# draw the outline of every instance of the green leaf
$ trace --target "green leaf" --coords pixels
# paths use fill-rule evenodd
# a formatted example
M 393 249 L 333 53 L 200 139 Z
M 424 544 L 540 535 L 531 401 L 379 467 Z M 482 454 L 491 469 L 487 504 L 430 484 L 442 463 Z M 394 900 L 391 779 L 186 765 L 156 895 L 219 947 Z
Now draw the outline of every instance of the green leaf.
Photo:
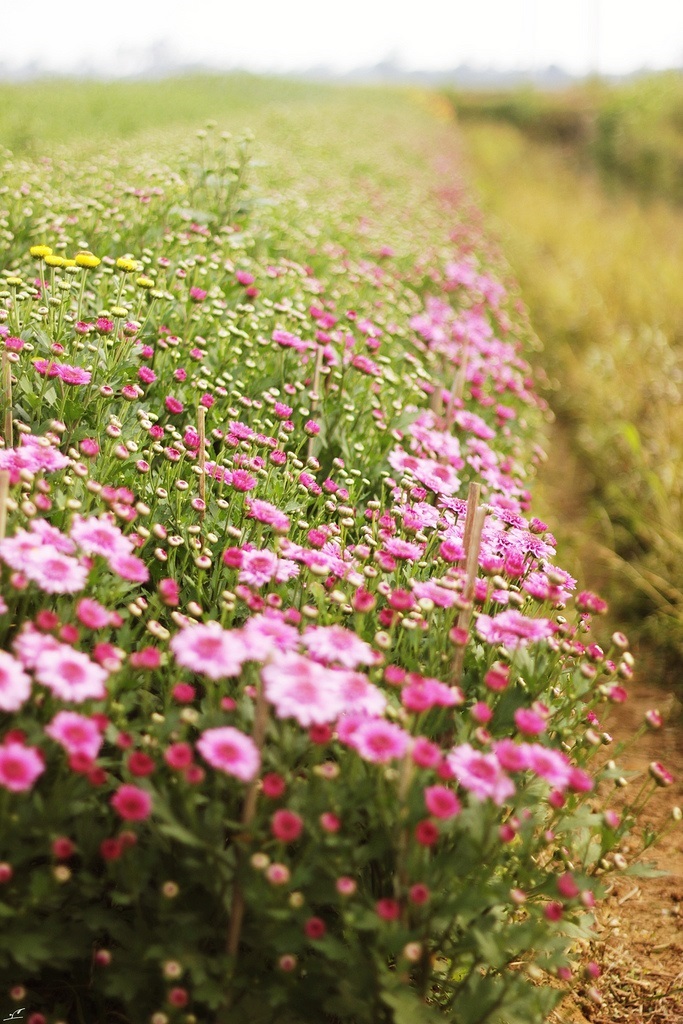
M 666 877 L 670 875 L 670 871 L 659 869 L 651 862 L 637 862 L 629 865 L 625 870 L 620 871 L 620 874 L 638 877 L 647 878 Z

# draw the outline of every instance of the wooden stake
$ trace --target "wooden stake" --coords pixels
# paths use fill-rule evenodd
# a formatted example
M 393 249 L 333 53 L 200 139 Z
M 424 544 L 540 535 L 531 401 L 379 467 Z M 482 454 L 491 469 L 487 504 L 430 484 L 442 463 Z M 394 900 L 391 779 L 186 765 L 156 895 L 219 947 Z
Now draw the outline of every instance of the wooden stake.
M 200 470 L 199 481 L 199 490 L 201 499 L 205 504 L 206 498 L 205 467 L 206 458 L 205 443 L 205 431 L 206 409 L 203 405 L 198 408 L 198 424 L 199 444 L 198 465 Z M 205 509 L 200 514 L 201 519 L 204 519 Z
M 2 387 L 4 408 L 4 434 L 5 444 L 7 448 L 13 448 L 13 408 L 11 364 L 7 356 L 7 352 L 3 350 L 2 359 Z
M 0 542 L 5 536 L 6 532 L 7 510 L 7 502 L 9 494 L 10 474 L 8 470 L 0 470 Z

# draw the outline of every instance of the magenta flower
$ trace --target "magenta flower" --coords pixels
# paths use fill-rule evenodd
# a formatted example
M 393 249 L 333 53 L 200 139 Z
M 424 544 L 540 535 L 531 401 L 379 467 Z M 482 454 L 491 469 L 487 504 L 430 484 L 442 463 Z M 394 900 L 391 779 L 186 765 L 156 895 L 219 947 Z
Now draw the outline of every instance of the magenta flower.
M 44 770 L 43 760 L 38 749 L 24 746 L 21 742 L 9 741 L 0 746 L 0 785 L 13 792 L 20 792 L 30 789 L 36 779 Z
M 127 555 L 131 553 L 133 545 L 131 541 L 123 535 L 120 529 L 115 525 L 111 516 L 105 515 L 98 518 L 92 517 L 85 519 L 80 516 L 75 516 L 70 529 L 70 536 L 85 554 L 99 554 L 108 559 L 116 555 Z
M 493 644 L 502 644 L 512 647 L 540 641 L 552 636 L 555 631 L 554 625 L 550 620 L 543 618 L 532 618 L 525 616 L 517 610 L 509 609 L 493 617 L 483 614 L 479 615 L 476 622 L 476 629 L 479 636 L 487 642 Z
M 206 299 L 208 292 L 205 290 L 195 286 L 190 288 L 189 293 L 191 300 L 198 303 L 203 301 Z
M 336 662 L 340 665 L 352 669 L 360 665 L 373 665 L 376 659 L 375 653 L 370 645 L 358 637 L 354 632 L 339 625 L 331 626 L 311 626 L 305 632 L 302 638 L 302 642 L 312 657 L 325 662 Z
M 47 593 L 56 594 L 76 593 L 84 589 L 87 581 L 88 571 L 77 559 L 62 553 L 47 544 L 32 548 L 28 553 L 22 569 L 27 578 L 35 582 L 40 589 Z
M 259 751 L 251 737 L 230 726 L 209 729 L 204 731 L 197 743 L 197 748 L 204 759 L 216 769 L 246 782 L 251 781 L 259 772 L 261 760 Z
M 386 763 L 394 759 L 403 757 L 407 750 L 411 739 L 410 735 L 398 726 L 380 719 L 364 721 L 354 730 L 352 741 L 352 745 L 363 759 L 375 763 Z
M 303 830 L 303 819 L 296 813 L 286 809 L 280 809 L 274 813 L 271 819 L 271 831 L 274 837 L 284 842 L 288 843 L 297 839 L 301 834 Z
M 443 819 L 448 819 L 453 817 L 460 813 L 461 807 L 460 802 L 455 794 L 445 786 L 441 785 L 433 785 L 425 789 L 424 794 L 426 807 L 433 816 Z
M 30 695 L 31 689 L 31 679 L 24 671 L 21 664 L 7 652 L 0 650 L 0 710 L 6 712 L 16 711 L 23 705 Z
M 141 583 L 145 583 L 149 578 L 149 571 L 143 560 L 138 557 L 131 554 L 118 553 L 109 558 L 109 566 L 113 572 L 122 578 L 130 582 Z
M 105 685 L 108 675 L 105 669 L 91 661 L 84 653 L 77 651 L 65 644 L 53 643 L 45 648 L 35 662 L 35 676 L 37 681 L 48 688 L 56 696 L 63 700 L 73 703 L 81 703 L 89 699 L 103 699 L 106 695 Z
M 179 665 L 215 680 L 235 676 L 240 673 L 243 661 L 247 659 L 247 652 L 238 631 L 226 631 L 216 622 L 187 626 L 175 635 L 170 642 L 171 649 Z
M 165 406 L 168 412 L 172 414 L 179 414 L 183 412 L 184 408 L 183 404 L 177 399 L 170 395 L 165 398 Z
M 45 729 L 46 734 L 56 741 L 70 754 L 83 754 L 91 761 L 97 757 L 102 744 L 102 737 L 99 728 L 92 719 L 74 712 L 66 711 L 61 711 L 54 717 L 52 721 Z
M 90 383 L 92 374 L 90 372 L 80 367 L 61 364 L 58 368 L 58 375 L 63 382 L 70 385 L 80 385 Z
M 495 754 L 485 754 L 475 750 L 467 743 L 455 748 L 447 755 L 447 763 L 461 785 L 481 800 L 490 798 L 499 806 L 516 791 L 512 781 L 504 772 Z
M 344 700 L 341 692 L 342 674 L 313 662 L 306 658 L 294 653 L 283 655 L 264 667 L 262 671 L 266 697 L 275 707 L 278 717 L 283 718 L 293 717 L 304 727 L 334 722 L 344 708 Z
M 148 818 L 152 809 L 152 797 L 147 791 L 131 784 L 122 784 L 110 800 L 110 804 L 123 820 L 138 821 Z

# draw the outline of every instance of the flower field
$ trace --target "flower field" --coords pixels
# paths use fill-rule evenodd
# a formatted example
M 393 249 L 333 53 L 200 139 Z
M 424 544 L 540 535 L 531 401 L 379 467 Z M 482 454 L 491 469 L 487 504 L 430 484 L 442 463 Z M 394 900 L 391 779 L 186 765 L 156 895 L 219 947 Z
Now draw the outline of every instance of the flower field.
M 2 158 L 2 448 L 0 452 L 0 630 L 0 992 L 8 1011 L 26 1007 L 28 1024 L 67 1021 L 383 1024 L 542 1022 L 572 984 L 599 1001 L 598 967 L 580 957 L 607 876 L 648 870 L 635 859 L 657 837 L 638 833 L 638 811 L 671 774 L 657 761 L 633 799 L 620 799 L 627 773 L 610 757 L 609 706 L 624 700 L 634 664 L 624 634 L 602 637 L 598 622 L 606 604 L 563 569 L 551 527 L 534 516 L 532 493 L 546 410 L 527 351 L 532 340 L 514 284 L 486 238 L 459 176 L 457 138 L 438 98 L 414 91 L 300 90 L 279 104 L 277 85 L 262 84 L 239 108 L 256 132 L 245 132 L 230 106 L 194 135 L 176 124 L 142 125 L 127 139 L 74 133 L 70 147 Z

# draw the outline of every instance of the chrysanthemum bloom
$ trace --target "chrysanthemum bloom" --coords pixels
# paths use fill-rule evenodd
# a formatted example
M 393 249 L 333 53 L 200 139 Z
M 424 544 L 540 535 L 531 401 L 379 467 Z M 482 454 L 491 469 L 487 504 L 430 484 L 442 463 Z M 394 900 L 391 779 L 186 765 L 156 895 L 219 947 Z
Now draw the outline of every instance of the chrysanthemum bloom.
M 216 622 L 212 622 L 185 627 L 170 640 L 170 647 L 179 665 L 215 680 L 238 675 L 247 656 L 245 646 L 238 632 L 225 630 Z
M 314 940 L 321 939 L 325 934 L 327 930 L 325 923 L 320 917 L 311 917 L 305 922 L 304 929 L 305 934 L 309 939 Z
M 461 807 L 460 802 L 455 794 L 445 786 L 439 785 L 434 785 L 426 788 L 424 792 L 425 804 L 430 813 L 436 817 L 444 819 L 448 819 L 455 816 L 460 813 Z
M 262 671 L 266 698 L 275 706 L 278 717 L 284 718 L 293 717 L 304 727 L 332 722 L 339 716 L 344 708 L 340 676 L 333 670 L 324 667 L 296 654 L 286 654 L 264 667 Z
M 352 669 L 360 665 L 372 665 L 375 661 L 375 654 L 371 646 L 356 635 L 353 631 L 339 625 L 330 626 L 312 626 L 307 629 L 302 638 L 302 642 L 312 657 L 327 662 L 336 662 L 344 667 Z
M 66 364 L 61 364 L 58 368 L 58 376 L 63 382 L 69 385 L 80 385 L 90 383 L 92 374 L 83 368 Z
M 518 646 L 541 641 L 553 635 L 556 629 L 550 620 L 542 618 L 530 618 L 511 608 L 493 617 L 481 613 L 478 617 L 476 623 L 476 630 L 480 637 L 491 644 L 503 644 L 513 648 Z
M 290 528 L 290 518 L 276 506 L 264 500 L 256 499 L 251 499 L 247 504 L 248 516 L 257 520 L 270 526 L 278 533 L 286 533 Z
M 30 789 L 37 778 L 44 770 L 44 764 L 38 749 L 25 746 L 22 742 L 10 741 L 0 745 L 0 785 L 13 792 L 20 792 Z
M 177 399 L 170 395 L 165 398 L 165 406 L 169 413 L 177 415 L 183 412 L 184 408 L 183 404 Z
M 0 650 L 0 711 L 9 712 L 18 710 L 29 697 L 31 690 L 31 679 L 24 671 L 21 664 L 7 652 Z
M 192 763 L 193 757 L 193 751 L 191 745 L 185 742 L 179 742 L 170 745 L 164 753 L 164 759 L 170 768 L 179 769 L 183 769 Z
M 289 869 L 286 865 L 279 863 L 271 863 L 266 869 L 265 876 L 270 883 L 274 885 L 283 885 L 290 881 L 291 873 Z
M 127 767 L 131 774 L 140 777 L 144 777 L 153 773 L 156 768 L 156 763 L 150 756 L 141 751 L 133 751 L 129 756 L 127 762 Z
M 110 613 L 105 607 L 95 600 L 90 598 L 83 598 L 78 603 L 76 609 L 76 614 L 79 621 L 87 628 L 95 630 L 103 628 L 110 624 Z
M 46 728 L 45 732 L 71 754 L 79 753 L 84 754 L 93 762 L 97 756 L 102 744 L 102 736 L 99 728 L 93 720 L 83 715 L 68 711 L 59 711 Z
M 280 775 L 276 773 L 267 773 L 261 780 L 262 791 L 264 795 L 271 799 L 278 799 L 283 795 L 286 789 L 286 784 L 284 778 Z
M 424 737 L 418 735 L 413 742 L 410 752 L 411 758 L 416 765 L 427 768 L 433 768 L 437 766 L 441 760 L 441 749 L 431 741 Z
M 400 913 L 400 904 L 396 900 L 389 898 L 384 898 L 377 901 L 375 905 L 376 912 L 380 918 L 386 921 L 391 921 L 398 920 Z
M 447 763 L 462 786 L 481 800 L 490 798 L 499 806 L 516 791 L 512 781 L 504 772 L 495 754 L 486 754 L 476 751 L 467 743 L 451 750 L 447 757 Z
M 408 748 L 411 739 L 410 735 L 398 726 L 380 719 L 365 721 L 354 731 L 352 745 L 363 759 L 375 763 L 384 763 L 403 756 Z
M 197 742 L 197 748 L 204 759 L 216 769 L 246 782 L 251 781 L 260 769 L 260 753 L 251 737 L 230 726 L 207 729 Z
M 62 594 L 79 592 L 85 587 L 89 571 L 76 558 L 62 553 L 47 543 L 27 551 L 22 570 L 26 577 L 36 583 L 39 588 L 47 593 Z
M 287 843 L 294 841 L 300 836 L 303 830 L 303 821 L 300 815 L 286 809 L 280 809 L 272 815 L 270 829 L 275 838 Z
M 348 876 L 340 876 L 335 883 L 336 890 L 340 895 L 349 896 L 354 894 L 357 889 L 357 882 L 352 878 Z
M 84 653 L 77 651 L 65 644 L 57 644 L 46 647 L 36 660 L 35 669 L 36 680 L 50 689 L 53 694 L 63 700 L 75 703 L 81 703 L 90 698 L 101 699 L 107 695 L 105 685 L 108 675 L 104 668 L 92 662 Z
M 143 560 L 136 556 L 131 554 L 115 554 L 109 558 L 108 563 L 111 570 L 123 579 L 130 582 L 141 583 L 147 582 L 149 578 L 149 571 Z
M 245 470 L 238 469 L 232 472 L 230 481 L 234 489 L 241 492 L 247 492 L 253 490 L 256 486 L 257 482 L 256 478 Z
M 279 559 L 271 550 L 262 550 L 242 551 L 241 567 L 239 575 L 239 582 L 254 587 L 260 587 L 266 585 L 276 576 Z
M 152 797 L 147 791 L 131 784 L 123 784 L 111 798 L 110 804 L 123 819 L 133 821 L 146 819 L 150 815 L 152 807 Z
M 70 530 L 70 535 L 83 552 L 90 555 L 101 555 L 108 559 L 117 555 L 129 555 L 132 551 L 133 546 L 131 541 L 123 535 L 121 531 L 113 522 L 109 515 L 105 515 L 99 518 L 91 517 L 85 519 L 80 516 L 75 516 Z
M 517 729 L 523 734 L 532 736 L 538 735 L 544 731 L 546 723 L 544 718 L 539 714 L 530 708 L 518 708 L 514 714 L 514 719 Z

